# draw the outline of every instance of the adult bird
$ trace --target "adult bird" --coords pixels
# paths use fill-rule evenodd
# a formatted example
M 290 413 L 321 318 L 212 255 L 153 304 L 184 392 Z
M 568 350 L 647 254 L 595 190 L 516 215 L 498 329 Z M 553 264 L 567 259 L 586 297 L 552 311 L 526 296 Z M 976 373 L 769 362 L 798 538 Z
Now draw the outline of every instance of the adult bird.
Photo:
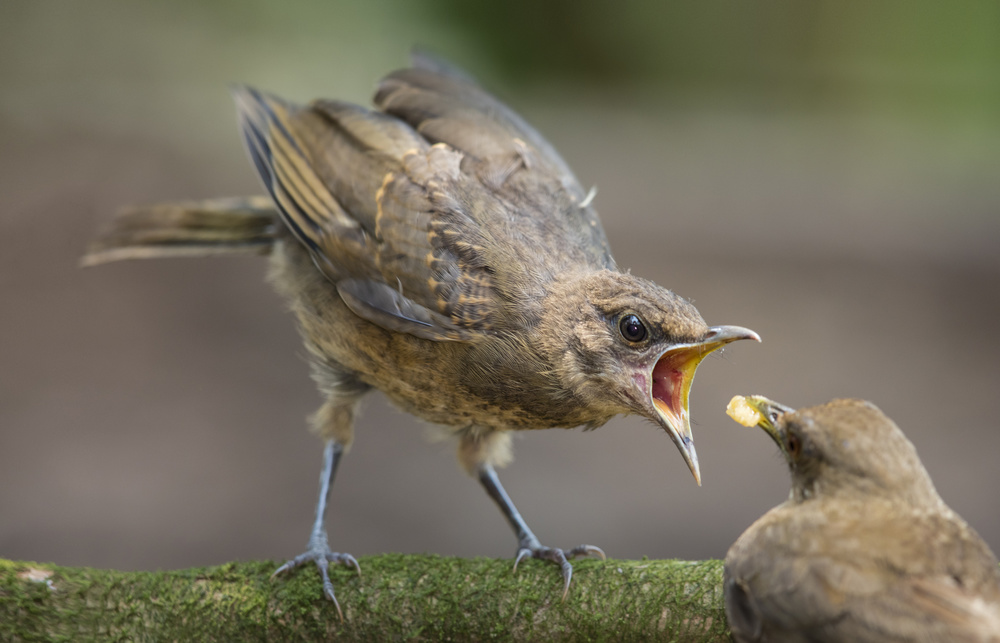
M 763 642 L 1000 643 L 1000 566 L 987 545 L 939 496 L 913 445 L 887 416 L 868 401 L 840 400 L 797 411 L 759 396 L 733 399 L 731 415 L 743 424 L 761 426 L 781 449 L 793 477 L 790 497 L 754 523 L 729 550 L 724 567 L 725 610 L 736 643 Z
M 326 596 L 336 602 L 327 567 L 332 562 L 358 566 L 352 556 L 330 550 L 324 525 L 327 496 L 339 462 L 353 441 L 355 409 L 366 392 L 377 388 L 402 410 L 448 429 L 457 440 L 458 460 L 498 505 L 518 537 L 517 562 L 528 556 L 555 562 L 562 567 L 564 598 L 573 572 L 568 557 L 604 552 L 587 544 L 567 551 L 541 545 L 499 483 L 495 469 L 511 460 L 510 431 L 556 427 L 599 427 L 617 414 L 639 414 L 665 429 L 700 484 L 700 474 L 689 423 L 688 397 L 696 366 L 709 352 L 737 339 L 760 339 L 753 331 L 733 326 L 709 327 L 690 303 L 666 289 L 617 268 L 592 200 L 557 153 L 534 129 L 461 72 L 435 59 L 416 55 L 413 67 L 392 73 L 379 84 L 373 110 L 336 100 L 318 100 L 302 106 L 244 86 L 234 90 L 241 131 L 250 157 L 269 196 L 142 208 L 125 213 L 93 248 L 84 263 L 139 257 L 245 252 L 270 253 L 271 279 L 297 316 L 317 384 L 326 400 L 311 422 L 325 443 L 319 500 L 307 551 L 279 568 L 278 573 L 312 562 L 319 567 Z

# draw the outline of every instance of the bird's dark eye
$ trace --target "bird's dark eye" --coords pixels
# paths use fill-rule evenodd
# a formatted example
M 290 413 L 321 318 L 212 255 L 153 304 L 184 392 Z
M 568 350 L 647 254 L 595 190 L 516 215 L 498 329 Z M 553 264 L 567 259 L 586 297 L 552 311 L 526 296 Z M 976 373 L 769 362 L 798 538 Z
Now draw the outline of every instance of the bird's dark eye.
M 640 342 L 645 339 L 647 335 L 647 331 L 645 326 L 636 314 L 627 314 L 620 319 L 619 328 L 622 336 L 627 340 L 635 343 Z
M 796 435 L 792 433 L 789 433 L 786 439 L 786 447 L 790 455 L 794 457 L 797 457 L 801 451 L 802 446 L 800 438 Z

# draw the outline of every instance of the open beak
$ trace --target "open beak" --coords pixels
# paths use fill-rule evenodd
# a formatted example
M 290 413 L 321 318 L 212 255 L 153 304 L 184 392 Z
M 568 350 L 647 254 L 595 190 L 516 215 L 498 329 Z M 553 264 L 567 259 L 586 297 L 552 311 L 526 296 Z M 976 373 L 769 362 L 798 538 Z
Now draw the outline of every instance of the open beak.
M 701 481 L 697 456 L 693 442 L 689 414 L 689 395 L 696 369 L 702 360 L 711 352 L 733 341 L 745 339 L 761 340 L 758 334 L 751 330 L 736 326 L 711 327 L 701 342 L 673 346 L 663 353 L 657 360 L 650 374 L 648 395 L 663 427 L 675 443 L 700 487 Z

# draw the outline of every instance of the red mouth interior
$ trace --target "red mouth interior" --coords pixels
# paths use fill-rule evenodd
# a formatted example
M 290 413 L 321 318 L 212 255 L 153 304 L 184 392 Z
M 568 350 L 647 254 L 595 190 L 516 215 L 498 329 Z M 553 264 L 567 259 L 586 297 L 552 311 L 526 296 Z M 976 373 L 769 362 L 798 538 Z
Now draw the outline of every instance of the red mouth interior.
M 687 358 L 683 355 L 674 355 L 666 354 L 658 361 L 652 372 L 652 395 L 654 403 L 659 402 L 658 406 L 663 405 L 673 415 L 679 418 L 681 414 L 683 383 L 684 373 L 679 368 Z

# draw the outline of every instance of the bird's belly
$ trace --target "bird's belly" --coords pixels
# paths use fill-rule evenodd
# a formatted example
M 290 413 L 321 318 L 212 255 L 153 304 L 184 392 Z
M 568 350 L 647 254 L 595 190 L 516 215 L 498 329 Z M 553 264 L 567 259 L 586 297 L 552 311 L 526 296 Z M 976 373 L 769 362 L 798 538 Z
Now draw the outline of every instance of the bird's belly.
M 550 418 L 539 417 L 514 400 L 490 399 L 479 395 L 468 386 L 464 376 L 465 366 L 472 357 L 466 345 L 452 342 L 435 342 L 385 330 L 359 318 L 341 304 L 339 327 L 352 330 L 347 333 L 341 332 L 335 340 L 317 342 L 325 361 L 333 361 L 349 369 L 359 380 L 379 390 L 398 408 L 428 422 L 459 430 L 471 427 L 502 429 L 524 429 L 547 428 L 554 425 Z
M 305 252 L 293 245 L 287 245 L 272 255 L 271 280 L 279 292 L 289 300 L 299 322 L 304 341 L 316 366 L 322 388 L 333 389 L 336 382 L 350 389 L 351 380 L 366 384 L 383 392 L 395 406 L 426 421 L 459 430 L 469 427 L 504 429 L 532 429 L 565 426 L 549 406 L 521 402 L 524 396 L 506 394 L 503 385 L 470 387 L 467 374 L 470 361 L 476 359 L 469 343 L 431 341 L 382 328 L 357 316 L 346 306 L 333 285 L 316 270 Z

